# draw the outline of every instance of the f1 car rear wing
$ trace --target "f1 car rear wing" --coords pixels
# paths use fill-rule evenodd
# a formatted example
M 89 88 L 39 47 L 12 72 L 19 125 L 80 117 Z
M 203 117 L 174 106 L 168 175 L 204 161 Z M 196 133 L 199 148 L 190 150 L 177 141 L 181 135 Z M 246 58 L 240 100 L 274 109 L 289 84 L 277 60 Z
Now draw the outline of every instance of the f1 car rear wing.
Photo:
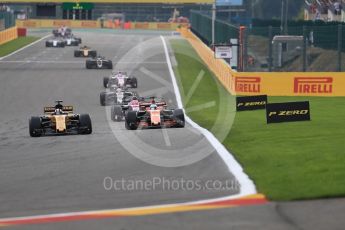
M 62 111 L 66 112 L 71 113 L 74 111 L 73 106 L 62 106 Z M 44 113 L 52 113 L 54 112 L 56 108 L 54 107 L 48 106 L 50 107 L 44 107 Z

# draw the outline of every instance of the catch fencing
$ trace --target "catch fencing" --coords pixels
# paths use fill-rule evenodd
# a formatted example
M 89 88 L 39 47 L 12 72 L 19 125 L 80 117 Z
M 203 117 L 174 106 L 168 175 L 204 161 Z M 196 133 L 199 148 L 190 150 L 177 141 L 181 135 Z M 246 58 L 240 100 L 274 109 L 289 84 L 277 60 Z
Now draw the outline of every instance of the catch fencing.
M 208 46 L 191 31 L 186 28 L 179 29 L 179 30 L 183 37 L 187 39 L 204 62 L 226 89 L 233 95 L 257 95 L 264 94 L 270 96 L 345 96 L 345 78 L 344 73 L 336 72 L 252 72 L 237 72 L 231 69 L 229 65 L 224 60 L 215 58 L 214 53 Z

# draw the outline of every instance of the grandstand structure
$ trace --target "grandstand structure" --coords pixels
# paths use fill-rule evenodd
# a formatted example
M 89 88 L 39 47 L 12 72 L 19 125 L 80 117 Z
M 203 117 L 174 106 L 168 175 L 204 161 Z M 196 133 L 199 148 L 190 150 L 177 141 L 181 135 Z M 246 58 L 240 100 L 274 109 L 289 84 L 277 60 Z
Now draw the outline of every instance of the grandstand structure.
M 334 21 L 338 21 L 345 22 L 345 0 L 305 0 L 305 10 L 304 19 L 307 20 L 313 20 Z
M 214 0 L 97 0 L 77 0 L 43 0 L 7 0 L 1 1 L 0 6 L 6 4 L 12 8 L 17 18 L 24 19 L 62 19 L 85 20 L 96 20 L 100 18 L 105 14 L 124 14 L 126 19 L 130 21 L 136 21 L 167 22 L 173 17 L 189 17 L 190 10 L 211 10 L 211 6 Z

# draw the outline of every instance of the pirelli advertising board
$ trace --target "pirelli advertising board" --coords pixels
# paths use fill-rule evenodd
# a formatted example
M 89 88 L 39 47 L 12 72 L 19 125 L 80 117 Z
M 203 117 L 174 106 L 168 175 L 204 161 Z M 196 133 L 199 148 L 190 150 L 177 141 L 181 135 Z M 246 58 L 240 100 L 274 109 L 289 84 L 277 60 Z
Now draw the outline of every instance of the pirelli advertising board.
M 254 95 L 263 94 L 271 96 L 345 96 L 345 73 L 320 73 L 322 72 L 314 73 L 300 73 L 296 72 L 286 73 L 273 73 L 233 73 L 230 87 L 233 93 L 240 95 Z
M 239 111 L 245 111 L 265 109 L 268 99 L 267 100 L 267 95 L 259 95 L 255 96 L 244 96 L 236 97 L 236 110 Z
M 274 103 L 268 103 L 266 106 L 266 116 L 267 122 L 268 124 L 273 123 L 289 122 L 302 121 L 309 121 L 311 120 L 310 109 L 309 101 L 304 101 L 302 102 L 296 102 Z

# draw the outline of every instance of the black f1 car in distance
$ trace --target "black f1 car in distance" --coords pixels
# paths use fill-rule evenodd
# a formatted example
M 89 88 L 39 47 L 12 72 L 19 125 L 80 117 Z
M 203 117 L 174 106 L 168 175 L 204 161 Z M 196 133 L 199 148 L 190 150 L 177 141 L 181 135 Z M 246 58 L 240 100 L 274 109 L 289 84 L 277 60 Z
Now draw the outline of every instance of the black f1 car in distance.
M 120 87 L 137 88 L 138 86 L 137 82 L 137 78 L 132 76 L 133 77 L 128 77 L 127 72 L 124 72 L 120 71 L 118 72 L 113 72 L 111 76 L 103 78 L 103 86 L 106 88 L 116 87 Z
M 156 102 L 155 98 L 151 98 L 151 102 L 143 101 L 145 102 L 140 102 L 140 111 L 128 111 L 125 116 L 125 127 L 130 130 L 135 130 L 139 128 L 170 128 L 174 127 L 179 128 L 185 126 L 185 120 L 184 113 L 182 109 L 168 109 L 166 104 L 164 101 Z
M 47 48 L 48 47 L 53 47 L 64 48 L 66 43 L 65 42 L 65 41 L 58 39 L 49 39 L 51 40 L 47 40 L 45 44 Z
M 97 52 L 96 50 L 92 50 L 90 47 L 84 46 L 82 47 L 80 47 L 79 50 L 75 50 L 74 53 L 74 57 L 91 57 L 95 58 L 97 56 Z
M 38 116 L 34 116 L 29 119 L 29 132 L 31 137 L 39 137 L 43 135 L 51 135 L 74 134 L 91 134 L 92 130 L 91 117 L 87 114 L 73 114 L 73 106 L 62 106 L 62 101 L 58 100 L 56 106 L 44 107 L 44 115 Z
M 113 69 L 113 65 L 112 61 L 104 58 L 105 57 L 99 56 L 98 57 L 86 60 L 86 68 L 89 69 Z

